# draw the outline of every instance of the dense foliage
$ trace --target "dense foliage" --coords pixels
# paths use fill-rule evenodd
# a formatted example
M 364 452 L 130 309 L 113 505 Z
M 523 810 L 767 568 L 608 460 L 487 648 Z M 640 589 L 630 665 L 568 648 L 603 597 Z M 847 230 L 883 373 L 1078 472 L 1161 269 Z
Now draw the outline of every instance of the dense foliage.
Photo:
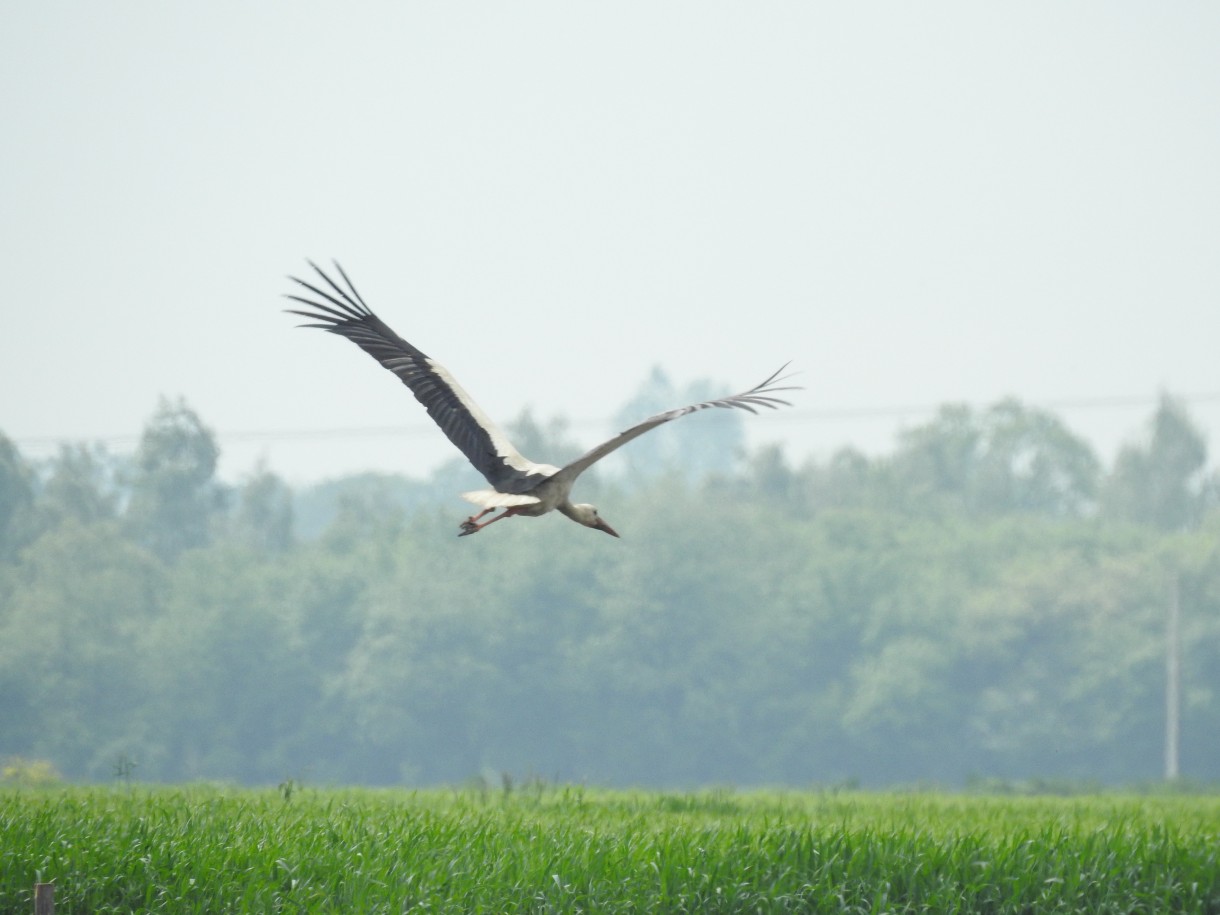
M 0 794 L 0 915 L 29 912 L 34 882 L 54 880 L 57 911 L 78 912 L 499 912 L 876 912 L 1043 913 L 1214 912 L 1220 910 L 1220 803 L 1214 798 L 1004 798 L 841 794 L 623 793 L 531 785 L 522 790 L 402 791 L 219 791 L 212 789 L 92 789 Z
M 741 442 L 734 418 L 693 419 L 658 432 L 652 465 L 635 463 L 631 486 L 607 469 L 582 481 L 579 497 L 596 502 L 625 537 L 619 542 L 558 518 L 513 520 L 461 541 L 454 536 L 467 508 L 453 494 L 474 484 L 455 463 L 426 481 L 363 476 L 295 495 L 266 468 L 233 490 L 216 481 L 216 440 L 185 404 L 162 403 L 129 461 L 81 444 L 36 467 L 0 438 L 0 754 L 49 761 L 69 778 L 211 779 L 432 784 L 494 771 L 617 785 L 894 783 L 1036 776 L 1124 782 L 1160 777 L 1164 744 L 1166 608 L 1175 594 L 1182 614 L 1182 772 L 1202 780 L 1220 777 L 1220 514 L 1203 438 L 1179 405 L 1165 398 L 1145 435 L 1108 470 L 1056 417 L 1008 400 L 984 411 L 948 406 L 882 458 L 850 452 L 793 466 L 774 448 L 740 455 L 735 467 L 681 473 L 698 441 Z M 525 420 L 517 431 L 541 457 L 571 451 L 562 426 Z

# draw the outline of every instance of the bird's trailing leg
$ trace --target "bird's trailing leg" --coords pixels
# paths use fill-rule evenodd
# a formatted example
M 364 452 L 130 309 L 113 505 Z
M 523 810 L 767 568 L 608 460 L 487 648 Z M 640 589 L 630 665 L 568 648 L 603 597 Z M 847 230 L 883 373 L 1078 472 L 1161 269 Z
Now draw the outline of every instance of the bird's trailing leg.
M 478 529 L 479 525 L 477 525 L 478 520 L 484 516 L 494 511 L 494 508 L 486 508 L 478 513 L 469 517 L 459 525 L 464 532 L 469 533 Z
M 461 526 L 462 531 L 458 537 L 466 536 L 475 533 L 495 522 L 519 513 L 520 507 L 514 506 L 507 509 L 502 513 L 481 524 L 475 523 L 477 519 L 485 515 L 495 509 L 486 509 L 479 513 L 467 519 Z

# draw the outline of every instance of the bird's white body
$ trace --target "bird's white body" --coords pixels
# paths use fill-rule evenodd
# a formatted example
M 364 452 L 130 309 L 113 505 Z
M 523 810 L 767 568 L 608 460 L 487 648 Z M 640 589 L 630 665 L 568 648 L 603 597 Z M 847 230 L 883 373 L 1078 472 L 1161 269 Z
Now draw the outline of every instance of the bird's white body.
M 462 497 L 483 509 L 482 513 L 467 520 L 466 524 L 475 525 L 472 529 L 464 529 L 464 533 L 473 533 L 481 527 L 473 524 L 482 514 L 499 509 L 505 509 L 505 516 L 520 515 L 536 517 L 556 510 L 583 525 L 599 529 L 618 536 L 599 516 L 595 507 L 586 503 L 570 503 L 570 494 L 576 476 L 563 475 L 561 468 L 543 464 L 531 463 L 534 472 L 547 474 L 548 478 L 527 493 L 518 494 L 504 493 L 494 490 L 479 490 L 462 493 Z
M 462 536 L 475 533 L 492 522 L 516 515 L 539 516 L 556 510 L 581 524 L 618 536 L 591 505 L 569 501 L 575 479 L 589 466 L 640 435 L 670 420 L 710 407 L 743 409 L 755 413 L 755 407 L 775 408 L 788 403 L 773 395 L 796 388 L 782 385 L 781 370 L 748 391 L 719 399 L 685 406 L 650 417 L 601 444 L 562 468 L 535 462 L 523 457 L 445 368 L 399 336 L 367 307 L 342 269 L 335 265 L 347 288 L 341 287 L 317 266 L 310 264 L 334 293 L 298 279 L 292 278 L 318 298 L 289 297 L 315 310 L 292 312 L 323 322 L 311 325 L 351 339 L 406 384 L 447 436 L 489 481 L 493 488 L 463 493 L 463 497 L 482 509 L 462 523 Z M 501 508 L 503 513 L 479 525 L 480 517 Z

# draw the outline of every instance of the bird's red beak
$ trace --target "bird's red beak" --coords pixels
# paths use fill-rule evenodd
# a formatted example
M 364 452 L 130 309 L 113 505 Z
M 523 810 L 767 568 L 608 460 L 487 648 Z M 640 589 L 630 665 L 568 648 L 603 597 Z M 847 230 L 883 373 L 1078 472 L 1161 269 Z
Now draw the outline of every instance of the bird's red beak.
M 620 536 L 612 527 L 603 520 L 599 518 L 595 526 L 595 528 L 613 536 L 619 538 Z

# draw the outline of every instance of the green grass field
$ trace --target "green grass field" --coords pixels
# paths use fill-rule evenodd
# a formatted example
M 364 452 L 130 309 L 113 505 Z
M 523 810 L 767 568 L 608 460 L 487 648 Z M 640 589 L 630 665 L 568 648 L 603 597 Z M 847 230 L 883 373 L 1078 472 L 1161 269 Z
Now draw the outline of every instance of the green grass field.
M 1220 912 L 1220 799 L 1210 797 L 999 798 L 936 794 L 706 792 L 689 794 L 611 791 L 530 785 L 512 790 L 396 791 L 122 787 L 0 791 L 0 915 L 31 912 L 33 883 L 55 881 L 57 913 L 388 912 Z

